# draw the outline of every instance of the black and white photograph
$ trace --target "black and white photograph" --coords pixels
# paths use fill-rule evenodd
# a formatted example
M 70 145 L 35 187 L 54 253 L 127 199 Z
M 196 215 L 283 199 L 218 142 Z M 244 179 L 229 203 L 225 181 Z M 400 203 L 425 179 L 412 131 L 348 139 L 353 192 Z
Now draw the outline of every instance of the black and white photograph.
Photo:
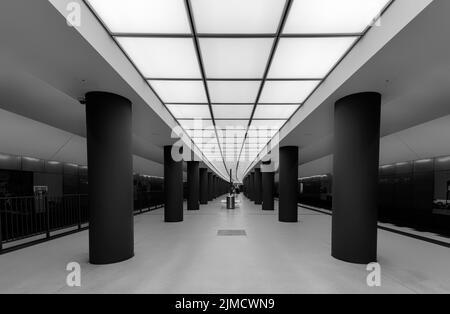
M 450 294 L 450 4 L 449 0 L 0 0 L 0 294 L 143 295 L 161 312 L 284 312 L 299 305 L 299 295 Z

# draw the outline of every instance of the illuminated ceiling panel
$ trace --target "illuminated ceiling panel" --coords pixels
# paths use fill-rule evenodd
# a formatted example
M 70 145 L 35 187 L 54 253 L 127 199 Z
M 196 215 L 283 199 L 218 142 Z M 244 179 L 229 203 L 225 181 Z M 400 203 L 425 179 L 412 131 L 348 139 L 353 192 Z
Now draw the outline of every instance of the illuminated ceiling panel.
M 253 119 L 289 119 L 300 106 L 301 105 L 291 105 L 280 104 L 276 105 L 257 105 L 255 113 Z
M 201 38 L 200 42 L 206 73 L 206 75 L 209 79 L 214 78 L 251 78 L 262 79 L 269 54 L 273 43 L 273 39 L 269 38 Z
M 207 120 L 205 119 L 201 121 L 195 120 L 179 120 L 180 125 L 185 129 L 196 130 L 194 129 L 199 129 L 199 125 L 200 126 L 203 128 L 213 128 L 213 125 L 212 120 Z
M 345 54 L 358 37 L 328 37 L 326 38 L 283 38 L 280 40 L 276 55 L 274 59 L 269 73 L 268 78 L 286 78 L 309 79 L 323 79 L 336 64 Z
M 168 103 L 203 103 L 207 101 L 204 86 L 201 82 L 197 81 L 165 81 L 161 80 L 157 81 L 153 80 L 149 82 L 154 90 L 161 98 L 163 102 Z
M 188 79 L 201 77 L 195 50 L 193 40 L 189 38 L 168 38 L 116 37 L 117 40 L 127 54 L 140 70 L 143 75 L 148 78 L 179 78 Z
M 261 129 L 257 128 L 252 124 L 252 125 L 248 132 L 248 137 L 251 138 L 258 138 L 256 139 L 264 138 L 268 138 L 272 137 L 276 134 L 278 130 L 274 129 L 270 129 L 262 128 Z
M 249 105 L 223 104 L 221 105 L 214 105 L 212 106 L 215 119 L 250 119 L 252 111 L 254 107 L 254 105 Z
M 297 34 L 319 34 L 324 33 L 329 34 L 338 33 L 361 33 L 368 27 L 373 24 L 382 11 L 388 4 L 391 0 L 294 0 L 292 7 L 284 29 L 284 33 Z
M 208 81 L 208 87 L 210 92 L 211 98 L 212 103 L 254 103 L 257 95 L 258 89 L 261 83 L 258 81 Z
M 270 103 L 274 104 L 279 103 L 303 103 L 305 100 L 318 85 L 319 85 L 320 81 L 266 81 L 260 100 L 260 103 Z
M 243 143 L 244 139 L 245 138 L 229 137 L 225 137 L 223 138 L 219 138 L 219 143 L 220 141 L 221 145 L 228 144 L 234 145 L 232 144 L 241 145 Z
M 284 124 L 287 121 L 285 120 L 253 120 L 252 122 L 252 126 L 261 129 L 268 129 L 277 130 L 281 128 Z
M 139 34 L 146 33 L 190 33 L 189 19 L 186 14 L 184 0 L 86 0 L 101 20 L 112 33 L 135 33 Z
M 260 34 L 267 33 L 275 34 L 284 8 L 285 1 L 279 0 L 191 0 L 197 26 L 197 31 L 200 33 L 238 34 L 247 33 L 256 33 Z
M 339 63 L 392 1 L 388 0 L 118 0 L 85 0 L 94 13 L 158 97 L 198 147 L 209 166 L 222 176 L 226 177 L 229 170 L 244 174 L 257 156 L 265 154 L 265 146 Z
M 235 129 L 229 128 L 223 132 L 222 133 L 224 137 L 229 137 L 244 138 L 246 134 L 246 130 L 239 129 Z
M 207 105 L 183 104 L 177 104 L 175 105 L 171 104 L 167 104 L 166 106 L 176 119 L 211 119 L 211 116 L 209 108 Z

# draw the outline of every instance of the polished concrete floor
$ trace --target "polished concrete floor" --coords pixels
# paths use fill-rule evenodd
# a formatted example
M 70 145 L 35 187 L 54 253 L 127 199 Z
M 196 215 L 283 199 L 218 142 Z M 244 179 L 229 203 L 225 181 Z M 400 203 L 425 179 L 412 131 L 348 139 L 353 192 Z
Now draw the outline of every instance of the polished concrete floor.
M 299 209 L 299 223 L 289 224 L 277 222 L 277 212 L 262 212 L 259 207 L 243 198 L 240 208 L 233 211 L 226 211 L 219 199 L 204 206 L 197 212 L 185 212 L 185 221 L 181 223 L 163 223 L 163 209 L 135 217 L 135 258 L 124 262 L 106 266 L 95 266 L 88 263 L 88 232 L 82 232 L 4 255 L 0 257 L 0 293 L 450 293 L 450 249 L 385 231 L 379 231 L 379 261 L 381 265 L 381 287 L 368 287 L 366 283 L 368 272 L 365 265 L 355 265 L 336 260 L 330 256 L 331 217 L 304 209 Z M 66 285 L 66 265 L 70 262 L 78 262 L 81 266 L 81 287 L 71 288 Z M 218 230 L 233 230 L 242 229 L 246 231 L 247 236 L 217 236 Z

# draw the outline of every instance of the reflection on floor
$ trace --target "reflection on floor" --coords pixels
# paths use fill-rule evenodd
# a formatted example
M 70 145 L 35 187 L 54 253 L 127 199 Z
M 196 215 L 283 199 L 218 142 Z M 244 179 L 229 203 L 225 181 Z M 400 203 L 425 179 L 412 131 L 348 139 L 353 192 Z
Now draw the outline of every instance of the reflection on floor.
M 106 266 L 95 266 L 88 263 L 88 232 L 80 233 L 0 256 L 0 293 L 450 293 L 450 249 L 384 231 L 379 230 L 379 259 L 382 269 L 381 287 L 368 287 L 366 283 L 368 272 L 365 265 L 354 265 L 333 259 L 330 254 L 331 217 L 305 209 L 299 209 L 299 224 L 289 224 L 277 222 L 277 212 L 265 212 L 246 199 L 242 200 L 241 208 L 228 212 L 218 199 L 196 212 L 185 212 L 185 221 L 181 223 L 163 223 L 163 209 L 135 217 L 135 258 L 118 264 Z M 69 288 L 66 284 L 66 264 L 74 261 L 81 264 L 81 288 Z M 218 230 L 245 230 L 246 235 L 218 236 Z
M 450 245 L 450 237 L 445 236 L 443 235 L 430 232 L 422 231 L 408 227 L 401 226 L 388 223 L 378 222 L 379 228 L 384 228 L 390 231 L 395 232 L 413 237 L 417 236 L 420 239 L 433 243 L 440 243 L 441 245 L 449 247 Z M 327 209 L 315 207 L 310 205 L 299 204 L 299 206 L 303 207 L 306 209 L 311 209 L 316 212 L 324 213 L 332 216 L 332 211 Z

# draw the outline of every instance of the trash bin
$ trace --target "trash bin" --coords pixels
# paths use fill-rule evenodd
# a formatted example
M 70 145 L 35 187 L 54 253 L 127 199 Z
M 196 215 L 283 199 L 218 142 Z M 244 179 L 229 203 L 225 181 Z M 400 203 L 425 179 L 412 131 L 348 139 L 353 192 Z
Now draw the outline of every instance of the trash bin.
M 235 209 L 235 197 L 234 195 L 231 195 L 227 196 L 227 209 Z

